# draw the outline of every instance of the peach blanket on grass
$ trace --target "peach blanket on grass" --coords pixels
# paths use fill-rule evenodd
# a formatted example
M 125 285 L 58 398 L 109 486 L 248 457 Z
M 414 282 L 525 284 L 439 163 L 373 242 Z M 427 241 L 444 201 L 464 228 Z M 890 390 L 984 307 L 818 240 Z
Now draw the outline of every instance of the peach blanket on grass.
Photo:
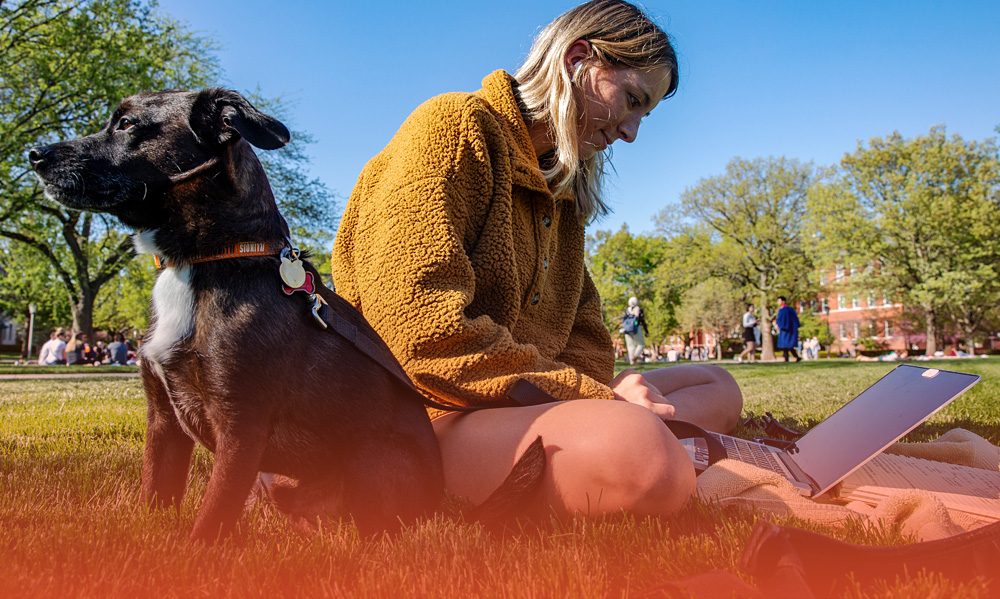
M 886 525 L 899 524 L 904 532 L 922 541 L 944 538 L 976 528 L 983 523 L 962 513 L 948 510 L 938 497 L 927 491 L 912 488 L 892 494 L 875 506 L 857 501 L 841 504 L 816 501 L 801 496 L 786 478 L 743 462 L 725 459 L 711 466 L 698 477 L 698 495 L 704 500 L 726 505 L 740 505 L 766 515 L 797 517 L 808 521 L 832 525 L 844 524 L 848 519 L 865 519 L 873 523 Z M 884 452 L 996 471 L 1000 468 L 1000 449 L 981 437 L 964 429 L 956 428 L 933 441 L 925 443 L 897 443 Z

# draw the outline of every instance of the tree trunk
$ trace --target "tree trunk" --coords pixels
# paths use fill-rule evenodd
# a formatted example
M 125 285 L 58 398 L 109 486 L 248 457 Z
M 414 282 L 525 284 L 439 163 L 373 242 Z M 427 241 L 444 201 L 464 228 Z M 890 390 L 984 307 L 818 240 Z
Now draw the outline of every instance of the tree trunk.
M 82 286 L 79 290 L 79 301 L 75 303 L 71 303 L 71 310 L 73 318 L 73 329 L 74 333 L 82 333 L 86 334 L 93 344 L 94 340 L 93 321 L 94 301 L 96 292 L 87 286 Z
M 967 323 L 965 327 L 963 327 L 963 331 L 966 350 L 970 355 L 975 355 L 975 346 L 973 337 L 975 333 L 976 328 Z
M 926 350 L 925 352 L 927 356 L 931 356 L 937 351 L 936 328 L 936 313 L 931 307 L 924 305 L 926 321 Z
M 761 317 L 760 321 L 761 331 L 761 361 L 766 362 L 775 360 L 774 343 L 773 336 L 771 332 L 771 323 L 772 325 L 771 315 L 766 302 L 766 298 L 762 298 L 761 305 Z

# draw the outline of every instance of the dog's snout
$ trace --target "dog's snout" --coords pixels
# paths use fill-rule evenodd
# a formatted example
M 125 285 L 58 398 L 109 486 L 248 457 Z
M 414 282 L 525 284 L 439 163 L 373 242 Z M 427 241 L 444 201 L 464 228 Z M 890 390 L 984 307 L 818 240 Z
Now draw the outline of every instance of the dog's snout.
M 43 165 L 45 162 L 51 158 L 53 151 L 50 146 L 40 146 L 29 149 L 28 158 L 30 164 L 33 169 L 36 169 Z

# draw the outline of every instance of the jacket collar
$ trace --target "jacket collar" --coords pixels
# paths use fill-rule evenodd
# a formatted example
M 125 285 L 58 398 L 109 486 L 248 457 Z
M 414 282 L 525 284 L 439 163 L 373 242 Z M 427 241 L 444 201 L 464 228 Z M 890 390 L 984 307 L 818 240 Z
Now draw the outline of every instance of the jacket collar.
M 512 150 L 513 184 L 532 190 L 547 194 L 551 193 L 539 167 L 538 159 L 536 155 L 514 91 L 515 81 L 512 76 L 503 70 L 496 70 L 482 80 L 483 89 L 476 93 L 487 102 L 499 117 L 507 135 L 513 141 Z

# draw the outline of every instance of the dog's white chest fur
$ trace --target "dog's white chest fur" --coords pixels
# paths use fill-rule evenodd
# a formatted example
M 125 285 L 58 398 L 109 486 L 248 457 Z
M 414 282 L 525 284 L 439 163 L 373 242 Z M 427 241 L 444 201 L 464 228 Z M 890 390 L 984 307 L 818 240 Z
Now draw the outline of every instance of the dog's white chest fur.
M 188 264 L 164 269 L 157 278 L 152 291 L 152 302 L 156 317 L 152 332 L 142 348 L 143 356 L 161 364 L 167 361 L 175 344 L 189 337 L 193 330 L 194 320 L 194 295 L 190 284 L 191 268 Z M 133 242 L 137 252 L 157 255 L 158 251 L 153 241 L 156 231 L 143 231 L 133 236 Z

